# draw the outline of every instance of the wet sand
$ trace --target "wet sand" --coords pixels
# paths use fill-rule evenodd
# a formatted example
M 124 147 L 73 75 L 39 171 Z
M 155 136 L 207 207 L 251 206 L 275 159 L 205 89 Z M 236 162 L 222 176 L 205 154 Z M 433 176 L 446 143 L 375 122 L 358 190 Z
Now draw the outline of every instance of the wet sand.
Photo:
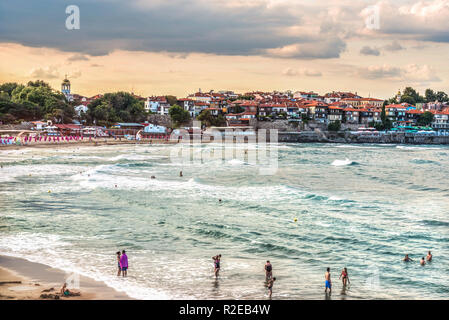
M 0 255 L 0 300 L 54 300 L 56 294 L 60 300 L 128 300 L 132 298 L 109 287 L 102 282 L 83 276 L 79 276 L 79 288 L 68 288 L 75 292 L 79 292 L 80 296 L 61 297 L 59 291 L 68 275 L 67 273 L 61 270 L 49 267 L 43 264 L 31 262 L 24 259 Z M 47 294 L 47 298 L 43 297 Z
M 108 138 L 106 139 L 99 139 L 94 140 L 90 141 L 86 139 L 82 141 L 74 141 L 57 143 L 39 142 L 32 142 L 28 144 L 20 145 L 13 144 L 11 145 L 0 145 L 0 150 L 17 150 L 27 148 L 50 148 L 54 149 L 75 146 L 99 146 L 108 145 L 139 144 L 174 144 L 178 141 L 172 141 L 163 139 L 159 139 L 129 140 L 116 140 Z

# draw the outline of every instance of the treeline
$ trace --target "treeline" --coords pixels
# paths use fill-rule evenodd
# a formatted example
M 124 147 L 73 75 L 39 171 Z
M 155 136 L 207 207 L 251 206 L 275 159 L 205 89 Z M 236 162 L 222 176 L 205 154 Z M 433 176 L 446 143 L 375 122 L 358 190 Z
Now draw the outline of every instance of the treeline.
M 437 101 L 440 102 L 449 102 L 449 95 L 442 91 L 435 91 L 432 89 L 426 89 L 424 96 L 423 96 L 412 87 L 406 87 L 402 93 L 400 101 L 402 103 L 408 103 L 414 105 L 417 103 L 428 103 Z M 399 103 L 396 96 L 388 100 L 388 103 L 392 104 Z
M 93 101 L 88 105 L 88 111 L 78 116 L 75 111 L 74 107 L 81 104 L 80 100 L 69 102 L 62 93 L 51 88 L 49 84 L 40 80 L 29 82 L 25 85 L 11 82 L 0 85 L 0 121 L 5 124 L 17 124 L 24 121 L 51 120 L 55 123 L 72 123 L 74 119 L 88 125 L 95 124 L 103 126 L 109 126 L 118 122 L 142 122 L 146 120 L 148 114 L 144 108 L 144 102 L 139 100 L 131 94 L 124 92 L 108 93 L 100 98 Z
M 43 120 L 51 120 L 57 123 L 71 122 L 75 115 L 74 107 L 68 102 L 63 94 L 52 89 L 49 84 L 40 80 L 35 81 L 30 81 L 25 85 L 11 82 L 0 85 L 0 120 L 4 123 L 19 123 L 23 121 Z
M 86 121 L 86 123 L 104 126 L 110 126 L 118 122 L 138 122 L 136 123 L 144 122 L 147 118 L 148 114 L 145 110 L 144 106 L 144 102 L 139 100 L 131 94 L 126 92 L 118 92 L 114 93 L 107 93 L 103 96 L 93 101 L 89 104 L 87 113 L 81 115 L 81 119 Z

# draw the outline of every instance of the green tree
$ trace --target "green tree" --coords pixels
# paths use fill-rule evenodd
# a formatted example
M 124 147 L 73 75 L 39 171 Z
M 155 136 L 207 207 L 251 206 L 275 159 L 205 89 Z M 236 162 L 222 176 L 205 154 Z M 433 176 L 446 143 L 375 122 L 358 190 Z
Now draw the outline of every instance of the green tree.
M 434 114 L 428 111 L 427 111 L 420 115 L 420 116 L 418 120 L 418 125 L 423 126 L 430 126 L 434 119 Z
M 224 116 L 223 115 L 213 116 L 210 111 L 211 110 L 204 110 L 198 115 L 197 119 L 201 121 L 203 125 L 208 126 L 206 127 L 215 126 L 219 127 L 221 126 L 225 126 L 226 124 L 226 120 Z
M 309 118 L 306 114 L 302 113 L 301 114 L 301 118 L 302 122 L 306 124 L 308 123 L 310 119 Z
M 104 96 L 93 101 L 88 106 L 88 111 L 84 118 L 90 123 L 96 123 L 100 125 L 109 126 L 118 122 L 141 122 L 145 120 L 147 116 L 147 114 L 144 108 L 144 102 L 139 100 L 131 94 L 126 92 L 117 92 L 115 93 L 106 93 Z
M 331 131 L 336 131 L 334 132 L 340 131 L 341 127 L 341 123 L 338 119 L 337 121 L 333 122 L 328 125 L 328 130 Z
M 9 114 L 17 119 L 21 119 L 29 121 L 42 119 L 47 114 L 51 115 L 56 110 L 62 110 L 62 114 L 58 113 L 60 121 L 70 122 L 74 115 L 74 109 L 66 100 L 63 94 L 52 89 L 48 84 L 40 80 L 28 82 L 26 86 L 15 83 L 5 83 L 0 86 L 0 114 Z M 13 118 L 8 116 L 10 121 Z
M 12 96 L 12 92 L 13 92 L 15 88 L 19 86 L 19 84 L 10 82 L 11 83 L 5 83 L 1 85 L 0 86 L 0 92 L 3 92 L 8 94 L 10 98 Z
M 171 106 L 175 105 L 176 103 L 177 105 L 177 97 L 172 95 L 169 95 L 165 96 L 165 97 L 167 101 L 170 105 Z
M 387 120 L 386 111 L 386 107 L 385 103 L 382 107 L 381 116 L 381 121 L 384 126 L 385 126 L 386 120 Z
M 436 94 L 436 100 L 440 102 L 445 102 L 449 101 L 448 96 L 445 92 L 439 91 Z
M 426 102 L 432 102 L 436 100 L 436 96 L 435 92 L 431 89 L 426 89 L 425 94 Z
M 405 96 L 409 96 L 414 99 L 415 103 L 420 103 L 425 102 L 425 98 L 420 95 L 416 90 L 411 87 L 406 87 L 403 92 L 401 99 L 401 102 L 403 102 L 403 97 Z
M 237 105 L 234 109 L 234 113 L 239 114 L 237 113 L 242 113 L 246 110 L 244 108 L 239 105 Z
M 416 100 L 411 96 L 407 95 L 402 95 L 401 98 L 401 103 L 408 103 L 412 105 L 415 105 L 416 104 Z
M 173 122 L 178 126 L 181 124 L 185 123 L 190 120 L 190 113 L 180 106 L 176 104 L 173 105 L 173 106 L 169 108 L 169 114 Z

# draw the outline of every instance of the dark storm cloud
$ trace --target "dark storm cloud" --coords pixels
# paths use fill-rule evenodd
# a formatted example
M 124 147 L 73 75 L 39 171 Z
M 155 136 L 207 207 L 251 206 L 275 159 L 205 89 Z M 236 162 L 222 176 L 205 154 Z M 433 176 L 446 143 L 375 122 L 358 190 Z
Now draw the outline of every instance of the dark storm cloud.
M 215 3 L 177 0 L 173 1 L 146 1 L 147 6 L 141 4 L 145 2 L 111 0 L 95 1 L 79 0 L 73 1 L 41 0 L 37 1 L 17 0 L 15 1 L 1 1 L 0 6 L 0 42 L 12 42 L 34 47 L 51 47 L 66 51 L 95 56 L 107 54 L 116 49 L 156 52 L 187 53 L 195 52 L 231 55 L 256 55 L 268 49 L 273 49 L 295 44 L 304 44 L 309 47 L 310 36 L 299 37 L 287 35 L 283 30 L 288 27 L 301 24 L 301 16 L 289 12 L 288 6 L 272 8 L 262 5 L 231 7 L 219 6 Z M 65 12 L 66 7 L 73 4 L 80 8 L 80 30 L 66 30 L 65 21 L 68 16 Z M 342 46 L 337 46 L 334 51 L 324 54 L 317 51 L 317 58 L 338 57 Z M 306 58 L 313 58 L 313 49 L 305 51 Z M 302 58 L 300 53 L 293 58 Z

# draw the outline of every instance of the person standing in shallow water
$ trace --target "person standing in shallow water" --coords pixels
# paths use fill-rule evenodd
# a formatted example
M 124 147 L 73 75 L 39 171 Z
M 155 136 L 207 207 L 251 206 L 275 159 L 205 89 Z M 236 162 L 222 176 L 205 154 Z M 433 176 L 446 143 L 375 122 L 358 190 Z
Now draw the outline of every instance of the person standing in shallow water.
M 117 276 L 120 276 L 121 272 L 121 265 L 120 261 L 121 255 L 120 251 L 118 251 L 116 252 L 118 267 L 118 271 Z
M 125 250 L 123 250 L 122 253 L 120 260 L 121 269 L 122 273 L 122 276 L 125 277 L 127 276 L 128 263 L 128 259 Z
M 344 267 L 339 278 L 342 279 L 343 286 L 345 286 L 350 283 L 348 273 L 346 266 L 345 269 Z
M 267 260 L 264 268 L 265 268 L 266 275 L 266 279 L 268 280 L 272 278 L 272 266 L 269 260 Z
M 268 285 L 267 286 L 269 293 L 269 299 L 273 298 L 272 297 L 272 290 L 274 282 L 275 280 L 276 282 L 276 277 L 274 277 L 268 281 Z
M 426 257 L 428 262 L 431 262 L 432 260 L 432 256 L 431 251 L 428 251 L 427 257 Z
M 331 283 L 331 279 L 330 268 L 327 268 L 326 272 L 325 273 L 325 291 L 327 294 L 327 289 L 329 289 L 329 293 L 331 293 L 331 288 L 332 284 Z
M 220 270 L 220 266 L 221 254 L 218 255 L 211 258 L 214 260 L 214 271 L 215 277 L 219 277 L 218 276 Z

